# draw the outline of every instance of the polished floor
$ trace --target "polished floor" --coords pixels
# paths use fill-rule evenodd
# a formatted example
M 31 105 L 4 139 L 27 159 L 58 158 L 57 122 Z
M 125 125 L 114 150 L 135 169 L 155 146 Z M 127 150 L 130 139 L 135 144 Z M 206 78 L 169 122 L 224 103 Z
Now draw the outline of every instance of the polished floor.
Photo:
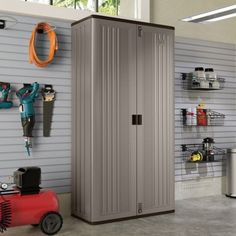
M 65 219 L 63 228 L 58 235 L 71 236 L 236 236 L 236 199 L 226 198 L 224 195 L 220 196 L 209 197 L 187 200 L 176 201 L 176 212 L 171 214 L 143 218 L 100 225 L 92 226 L 73 218 L 69 218 Z M 28 226 L 12 228 L 3 234 L 10 236 L 23 236 L 34 235 L 36 236 L 43 235 L 39 229 Z

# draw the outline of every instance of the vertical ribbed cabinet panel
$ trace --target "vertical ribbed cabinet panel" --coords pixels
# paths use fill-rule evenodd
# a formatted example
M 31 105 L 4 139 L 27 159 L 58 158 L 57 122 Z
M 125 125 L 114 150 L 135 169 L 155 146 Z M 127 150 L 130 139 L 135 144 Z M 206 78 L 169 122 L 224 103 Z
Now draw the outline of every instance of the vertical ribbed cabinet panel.
M 137 60 L 138 66 L 137 78 L 138 90 L 137 102 L 138 106 L 138 114 L 142 114 L 144 123 L 137 128 L 138 139 L 137 144 L 137 194 L 138 214 L 147 214 L 157 212 L 174 210 L 174 149 L 174 135 L 173 131 L 174 111 L 173 84 L 174 80 L 173 69 L 174 71 L 173 58 L 174 30 L 162 29 L 146 26 L 138 26 Z
M 116 22 L 99 19 L 92 19 L 93 23 L 93 93 L 93 129 L 92 170 L 93 174 L 92 179 L 92 221 L 98 221 L 126 217 L 135 215 L 136 211 L 136 127 L 132 125 L 132 114 L 136 114 L 136 26 L 132 24 Z
M 169 211 L 174 209 L 174 191 L 173 148 L 174 144 L 173 123 L 174 119 L 173 90 L 173 50 L 174 30 L 169 27 L 139 26 L 137 22 L 120 20 L 101 16 L 93 16 L 73 25 L 73 41 L 72 45 L 73 65 L 73 162 L 72 169 L 73 173 L 72 202 L 73 215 L 84 219 L 92 223 L 129 217 L 145 214 Z M 138 119 L 142 114 L 143 124 Z
M 72 47 L 72 58 L 73 66 L 72 70 L 73 84 L 72 88 L 73 90 L 73 126 L 72 133 L 73 137 L 72 154 L 72 172 L 73 176 L 72 187 L 73 188 L 72 195 L 72 213 L 87 220 L 91 220 L 91 160 L 92 138 L 91 134 L 92 132 L 91 127 L 92 113 L 91 109 L 92 105 L 92 96 L 91 92 L 92 90 L 91 83 L 92 85 L 91 68 L 91 20 L 82 23 L 73 28 L 72 33 L 73 40 Z

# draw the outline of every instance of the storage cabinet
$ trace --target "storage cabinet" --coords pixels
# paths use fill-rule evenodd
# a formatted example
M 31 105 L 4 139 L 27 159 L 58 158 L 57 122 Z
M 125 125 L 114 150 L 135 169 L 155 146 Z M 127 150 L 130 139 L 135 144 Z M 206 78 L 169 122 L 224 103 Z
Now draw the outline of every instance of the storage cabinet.
M 146 214 L 173 209 L 174 197 L 174 140 L 174 132 L 173 77 L 174 79 L 173 70 L 173 46 L 174 34 L 173 30 L 148 26 L 138 26 L 137 49 L 137 113 L 143 115 L 143 124 L 137 127 L 137 194 L 137 202 L 142 204 L 142 213 Z
M 173 151 L 174 145 L 173 69 L 173 49 L 174 31 L 172 27 L 159 26 L 107 17 L 97 16 L 92 16 L 73 25 L 72 30 L 73 76 L 73 123 L 72 204 L 72 214 L 89 222 L 97 222 L 129 217 L 145 214 L 164 212 L 174 210 L 174 155 Z

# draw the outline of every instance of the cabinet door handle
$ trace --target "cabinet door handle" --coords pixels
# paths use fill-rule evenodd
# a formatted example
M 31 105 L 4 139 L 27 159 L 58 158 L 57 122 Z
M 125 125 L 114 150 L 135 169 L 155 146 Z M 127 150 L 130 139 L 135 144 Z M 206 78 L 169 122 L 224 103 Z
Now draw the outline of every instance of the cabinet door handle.
M 132 115 L 132 125 L 142 125 L 142 115 L 138 114 L 140 115 Z
M 142 115 L 139 114 L 138 117 L 138 125 L 142 125 Z
M 132 125 L 137 125 L 138 122 L 137 115 L 132 115 Z

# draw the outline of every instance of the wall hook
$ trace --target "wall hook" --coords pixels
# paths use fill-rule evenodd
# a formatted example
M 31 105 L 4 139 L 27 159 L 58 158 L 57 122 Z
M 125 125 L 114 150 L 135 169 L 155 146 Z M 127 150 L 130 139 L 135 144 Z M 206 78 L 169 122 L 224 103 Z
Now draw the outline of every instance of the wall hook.
M 18 22 L 19 21 L 15 18 L 11 16 L 0 16 L 0 29 L 5 29 L 5 30 L 9 28 L 11 28 L 17 24 Z M 9 25 L 8 23 L 9 21 Z

